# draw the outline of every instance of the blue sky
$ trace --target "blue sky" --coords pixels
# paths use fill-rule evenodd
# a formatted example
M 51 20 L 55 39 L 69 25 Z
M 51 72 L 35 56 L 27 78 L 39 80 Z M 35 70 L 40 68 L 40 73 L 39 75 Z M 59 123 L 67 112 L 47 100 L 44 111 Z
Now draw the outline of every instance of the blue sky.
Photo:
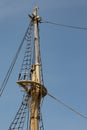
M 41 54 L 43 66 L 43 72 L 45 85 L 50 93 L 72 107 L 87 116 L 87 30 L 79 30 L 66 28 L 47 24 L 40 24 L 40 34 Z M 1 44 L 0 51 L 0 82 L 1 84 L 12 60 L 21 41 L 27 28 L 29 21 L 28 14 L 31 14 L 35 6 L 39 6 L 39 10 L 38 14 L 42 17 L 42 20 L 45 20 L 63 24 L 72 25 L 76 26 L 87 27 L 87 0 L 14 0 L 16 1 L 8 0 L 0 0 L 0 46 Z M 43 114 L 43 119 L 45 130 L 59 130 L 57 129 L 64 130 L 87 130 L 87 121 L 59 104 L 54 100 L 47 96 L 46 95 L 44 102 L 42 110 Z M 21 52 L 9 81 L 3 94 L 0 100 L 0 130 L 4 130 L 8 129 L 20 105 L 22 98 L 22 94 L 21 90 L 16 83 L 18 75 L 19 70 L 22 62 L 22 55 L 25 54 Z

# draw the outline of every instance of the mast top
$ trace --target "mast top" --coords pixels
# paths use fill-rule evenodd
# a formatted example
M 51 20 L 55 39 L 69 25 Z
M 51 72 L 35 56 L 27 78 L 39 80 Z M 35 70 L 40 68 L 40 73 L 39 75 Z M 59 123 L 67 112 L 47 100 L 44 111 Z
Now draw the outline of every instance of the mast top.
M 34 22 L 40 22 L 41 21 L 41 17 L 37 15 L 37 11 L 40 9 L 37 7 L 35 7 L 32 15 L 29 15 L 30 19 Z
M 37 7 L 34 8 L 34 14 L 33 12 L 34 16 L 37 16 L 37 12 L 39 8 Z

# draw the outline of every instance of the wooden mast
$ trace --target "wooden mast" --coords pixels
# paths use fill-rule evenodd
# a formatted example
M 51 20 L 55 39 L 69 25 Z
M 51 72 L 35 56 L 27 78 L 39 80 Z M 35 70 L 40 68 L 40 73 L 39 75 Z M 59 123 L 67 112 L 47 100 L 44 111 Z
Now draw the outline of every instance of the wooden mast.
M 32 17 L 34 28 L 34 39 L 35 53 L 35 65 L 32 66 L 32 77 L 31 75 L 32 79 L 31 80 L 38 83 L 41 83 L 40 74 L 40 60 L 39 47 L 38 28 L 38 22 L 40 21 L 40 17 L 38 15 L 37 17 L 37 12 L 38 8 L 36 7 L 34 8 L 33 19 Z M 40 94 L 41 96 L 39 87 L 41 86 L 37 86 L 36 88 L 36 86 L 32 89 L 31 94 L 31 99 L 30 110 L 31 108 L 30 113 L 30 130 L 39 130 L 39 121 L 40 117 L 38 116 L 40 116 L 39 113 L 40 99 L 41 101 Z
M 30 80 L 18 80 L 17 82 L 20 86 L 24 88 L 27 93 L 28 95 L 29 93 L 30 99 L 29 105 L 30 111 L 30 123 L 29 130 L 39 130 L 39 129 L 40 113 L 40 111 L 39 113 L 41 100 L 45 95 L 46 97 L 47 91 L 47 90 L 41 82 L 41 74 L 40 57 L 39 42 L 38 29 L 38 25 L 41 20 L 40 16 L 37 15 L 38 8 L 36 7 L 35 6 L 33 14 L 30 17 L 34 27 L 34 38 L 35 54 L 35 64 L 32 65 L 31 70 L 29 73 L 31 73 L 31 77 Z

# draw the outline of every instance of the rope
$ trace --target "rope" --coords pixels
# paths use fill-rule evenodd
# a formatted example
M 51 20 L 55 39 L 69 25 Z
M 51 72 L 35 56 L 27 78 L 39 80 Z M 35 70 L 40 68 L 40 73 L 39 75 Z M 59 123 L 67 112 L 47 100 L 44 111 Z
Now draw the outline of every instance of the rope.
M 87 30 L 87 27 L 83 27 L 70 25 L 62 24 L 49 21 L 41 21 L 41 23 L 44 23 L 54 25 L 63 27 L 68 28 L 81 30 Z
M 41 57 L 40 46 L 40 44 L 39 44 L 39 48 L 40 60 L 40 64 L 41 68 L 40 66 L 41 76 L 41 82 L 44 86 L 43 74 L 43 70 Z M 39 42 L 40 43 L 40 34 L 39 36 L 40 32 L 40 29 L 38 25 L 38 32 Z
M 2 95 L 4 90 L 6 86 L 8 81 L 13 69 L 19 55 L 21 49 L 23 45 L 24 41 L 26 37 L 26 35 L 28 31 L 28 29 L 31 24 L 32 23 L 30 23 L 25 34 L 23 39 L 16 53 L 15 57 L 14 57 L 12 62 L 9 68 L 3 81 L 0 89 L 0 98 L 1 96 Z
M 60 100 L 48 93 L 48 97 L 49 96 L 55 100 L 62 105 L 67 108 L 81 117 L 85 119 L 87 119 L 87 116 L 84 115 L 76 110 L 70 106 L 66 104 Z
M 42 113 L 40 111 L 40 127 L 39 125 L 40 129 L 40 130 L 44 130 L 44 126 L 42 117 Z
M 27 121 L 27 129 L 25 130 L 29 130 L 29 110 L 28 108 L 28 112 Z
M 8 130 L 18 130 L 16 129 L 21 130 L 23 129 L 26 116 L 28 106 L 29 96 L 27 95 L 25 95 L 22 102 L 20 107 L 15 117 Z
M 18 80 L 29 80 L 30 76 L 29 70 L 31 69 L 31 65 L 32 59 L 31 61 L 32 55 L 31 57 L 32 53 L 31 42 L 32 35 L 31 37 L 32 33 L 32 21 L 31 24 L 28 29 L 25 39 L 27 42 L 26 46 L 27 44 L 26 48 L 23 60 L 19 74 Z

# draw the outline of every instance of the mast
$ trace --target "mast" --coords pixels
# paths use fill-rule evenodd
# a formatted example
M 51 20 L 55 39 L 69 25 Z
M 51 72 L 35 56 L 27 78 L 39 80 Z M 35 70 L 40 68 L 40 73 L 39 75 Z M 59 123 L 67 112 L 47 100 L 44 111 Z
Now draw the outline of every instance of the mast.
M 30 73 L 31 77 L 30 75 L 30 80 L 27 80 L 25 77 L 24 80 L 18 79 L 17 83 L 22 87 L 24 88 L 26 92 L 29 96 L 30 98 L 29 102 L 30 116 L 30 120 L 29 125 L 30 123 L 29 130 L 39 130 L 40 113 L 40 104 L 43 97 L 46 96 L 47 92 L 47 90 L 44 86 L 41 81 L 41 69 L 40 56 L 39 39 L 39 35 L 38 24 L 39 24 L 41 20 L 40 16 L 37 15 L 38 8 L 36 7 L 35 6 L 34 11 L 32 15 L 30 15 L 31 20 L 33 24 L 34 30 L 34 43 L 35 51 L 34 49 L 35 53 L 34 51 L 35 55 L 35 60 L 34 65 L 33 63 L 30 70 L 31 71 L 27 73 Z
M 33 15 L 32 19 L 34 27 L 34 39 L 35 53 L 35 65 L 31 66 L 33 67 L 32 70 L 32 81 L 40 83 L 41 82 L 40 75 L 40 60 L 39 47 L 38 28 L 38 24 L 40 20 L 40 18 L 41 17 L 37 16 L 37 12 L 38 8 L 36 7 L 35 6 Z M 40 99 L 41 101 L 40 96 L 40 89 L 38 87 L 41 87 L 40 86 L 36 87 L 36 88 L 31 91 L 31 104 L 30 119 L 30 130 L 39 130 L 39 121 L 40 117 L 38 116 L 40 116 L 39 113 Z
M 38 29 L 38 25 L 41 19 L 40 16 L 37 15 L 38 8 L 36 6 L 34 9 L 33 17 L 32 21 L 33 19 L 34 29 L 34 38 L 35 52 L 35 60 L 36 68 L 37 82 L 41 83 L 39 82 L 41 82 L 40 79 L 41 81 L 40 76 L 40 60 L 39 47 L 39 42 Z

